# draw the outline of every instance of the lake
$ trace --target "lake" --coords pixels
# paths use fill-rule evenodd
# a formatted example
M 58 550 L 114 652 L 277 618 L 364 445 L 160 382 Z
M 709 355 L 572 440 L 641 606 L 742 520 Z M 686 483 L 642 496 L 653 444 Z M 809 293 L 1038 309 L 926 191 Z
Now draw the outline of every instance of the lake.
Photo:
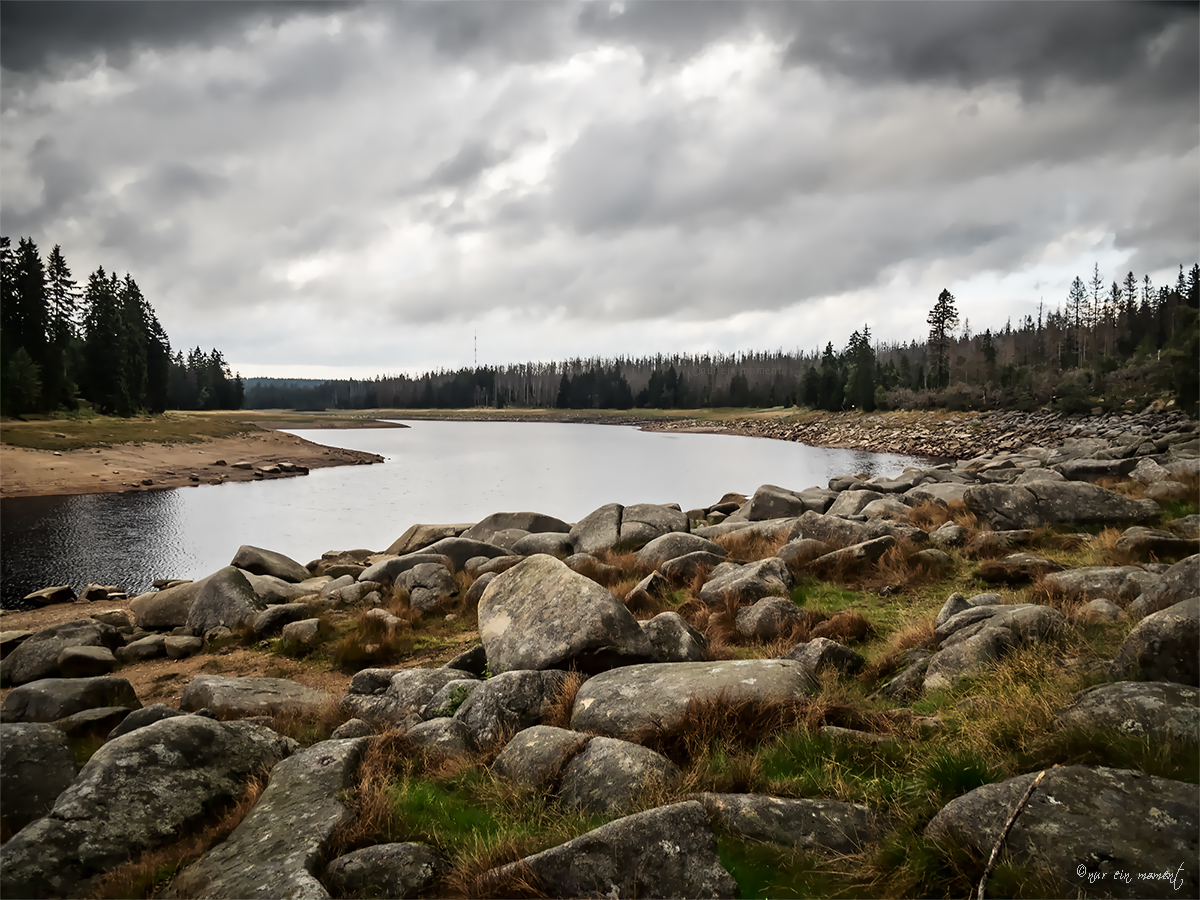
M 307 476 L 156 491 L 0 500 L 2 583 L 0 605 L 11 606 L 28 592 L 53 584 L 71 583 L 78 591 L 90 582 L 119 585 L 133 592 L 148 590 L 155 578 L 200 578 L 229 563 L 241 543 L 277 550 L 305 563 L 327 550 L 384 549 L 413 523 L 474 522 L 496 511 L 533 510 L 574 522 L 605 503 L 678 502 L 684 510 L 715 504 L 726 491 L 749 494 L 765 482 L 795 489 L 825 485 L 832 476 L 857 472 L 886 476 L 929 461 L 912 457 L 812 447 L 791 442 L 725 435 L 644 432 L 627 426 L 570 424 L 415 420 L 408 429 L 308 430 L 292 432 L 317 442 L 381 454 L 384 464 L 316 469 Z

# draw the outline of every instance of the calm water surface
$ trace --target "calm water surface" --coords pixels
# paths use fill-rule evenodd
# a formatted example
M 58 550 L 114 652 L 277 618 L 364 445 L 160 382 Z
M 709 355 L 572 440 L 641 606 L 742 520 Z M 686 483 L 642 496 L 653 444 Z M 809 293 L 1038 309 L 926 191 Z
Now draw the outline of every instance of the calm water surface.
M 831 476 L 850 473 L 897 474 L 906 466 L 929 464 L 914 457 L 817 448 L 790 442 L 723 435 L 653 433 L 622 426 L 539 423 L 412 421 L 409 429 L 294 431 L 313 441 L 381 454 L 386 463 L 315 470 L 305 477 L 132 493 L 1 500 L 2 605 L 9 606 L 30 591 L 52 584 L 71 583 L 77 591 L 90 582 L 119 585 L 131 591 L 147 590 L 155 578 L 199 578 L 227 564 L 243 542 L 279 551 L 304 563 L 330 549 L 385 548 L 413 523 L 474 522 L 495 511 L 535 510 L 573 522 L 605 503 L 678 502 L 684 510 L 714 504 L 727 490 L 749 494 L 763 482 L 797 489 L 826 484 Z

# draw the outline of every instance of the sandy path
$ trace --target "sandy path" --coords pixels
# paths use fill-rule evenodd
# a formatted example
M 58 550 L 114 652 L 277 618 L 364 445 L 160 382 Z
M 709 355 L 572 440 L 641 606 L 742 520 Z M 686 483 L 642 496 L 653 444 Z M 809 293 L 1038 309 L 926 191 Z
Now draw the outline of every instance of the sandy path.
M 290 476 L 286 474 L 257 476 L 253 470 L 234 468 L 233 463 L 250 462 L 255 467 L 286 462 L 310 468 L 382 462 L 382 458 L 370 453 L 325 446 L 282 432 L 266 430 L 224 438 L 208 439 L 200 443 L 135 443 L 114 445 L 110 448 L 57 451 L 27 449 L 0 445 L 0 492 L 4 497 L 43 496 L 146 490 Z M 214 465 L 223 459 L 226 465 Z

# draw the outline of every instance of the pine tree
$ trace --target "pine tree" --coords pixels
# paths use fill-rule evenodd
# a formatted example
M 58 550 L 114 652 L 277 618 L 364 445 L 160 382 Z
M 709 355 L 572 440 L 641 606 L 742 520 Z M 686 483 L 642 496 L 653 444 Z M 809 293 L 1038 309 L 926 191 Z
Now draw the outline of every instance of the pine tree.
M 90 277 L 85 293 L 86 313 L 84 319 L 84 354 L 86 378 L 83 388 L 84 395 L 103 413 L 128 416 L 133 412 L 133 406 L 125 376 L 125 331 L 119 294 L 119 282 L 107 276 L 100 266 Z
M 945 288 L 939 296 L 927 319 L 930 328 L 928 344 L 933 372 L 933 387 L 938 390 L 949 384 L 949 353 L 952 330 L 957 324 L 958 316 L 954 303 L 955 297 Z

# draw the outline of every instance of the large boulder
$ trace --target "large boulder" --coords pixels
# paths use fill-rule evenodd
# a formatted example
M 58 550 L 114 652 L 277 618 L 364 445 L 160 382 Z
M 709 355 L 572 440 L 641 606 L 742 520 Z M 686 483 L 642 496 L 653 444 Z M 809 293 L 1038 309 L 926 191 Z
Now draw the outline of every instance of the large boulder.
M 1200 598 L 1194 597 L 1150 615 L 1140 621 L 1129 634 L 1113 661 L 1112 672 L 1119 677 L 1132 677 L 1152 681 L 1167 681 L 1200 687 Z
M 543 553 L 564 559 L 573 553 L 574 549 L 568 534 L 553 532 L 531 533 L 519 539 L 512 545 L 511 550 L 514 554 L 529 556 Z
M 799 536 L 818 540 L 835 547 L 843 547 L 869 540 L 871 536 L 864 525 L 835 515 L 822 514 L 809 510 L 799 517 L 795 530 Z
M 509 550 L 485 542 L 459 537 L 451 537 L 441 539 L 425 549 L 424 553 L 443 555 L 450 560 L 450 567 L 452 571 L 461 571 L 470 559 L 481 556 L 492 558 L 508 555 Z M 362 575 L 359 580 L 364 580 Z
M 827 511 L 827 515 L 838 517 L 845 517 L 862 514 L 863 510 L 871 503 L 881 499 L 885 496 L 882 492 L 867 490 L 846 490 L 841 493 Z
M 786 597 L 766 597 L 747 607 L 740 609 L 735 618 L 735 627 L 739 635 L 746 638 L 764 640 L 773 640 L 789 632 L 805 620 L 801 611 L 791 599 Z
M 439 525 L 417 524 L 410 527 L 384 551 L 386 555 L 402 556 L 419 551 L 440 540 L 447 537 L 455 537 L 464 533 L 472 525 L 468 524 L 455 524 Z
M 653 504 L 633 504 L 622 509 L 618 548 L 624 550 L 638 550 L 659 536 L 673 532 L 688 532 L 689 522 L 685 513 L 672 507 Z
M 517 529 L 529 533 L 569 533 L 571 525 L 555 517 L 535 512 L 498 512 L 487 517 L 461 534 L 463 538 L 490 543 L 494 535 L 501 531 Z
M 1200 891 L 1195 861 L 1200 853 L 1200 787 L 1129 770 L 1068 766 L 1049 770 L 1015 821 L 1004 842 L 1006 858 L 1060 882 L 1064 892 L 1143 898 L 1196 896 Z M 1030 773 L 996 784 L 982 786 L 950 802 L 931 820 L 924 833 L 934 840 L 953 841 L 986 858 L 997 841 L 1011 813 L 1038 773 Z
M 581 686 L 576 696 L 570 723 L 573 729 L 608 736 L 623 738 L 648 727 L 675 728 L 683 725 L 689 702 L 722 699 L 731 702 L 749 701 L 786 703 L 807 696 L 814 689 L 814 681 L 805 666 L 791 660 L 734 660 L 714 663 L 706 662 L 667 663 L 631 666 L 613 670 L 592 677 Z
M 165 630 L 185 626 L 188 620 L 188 615 L 200 583 L 193 581 L 140 595 L 129 602 L 129 606 L 134 614 L 134 624 L 142 628 L 160 630 Z
M 417 715 L 446 684 L 472 677 L 470 673 L 454 668 L 436 669 L 365 669 L 353 676 L 348 693 L 338 702 L 341 708 L 375 726 L 400 725 Z
M 1046 575 L 1042 583 L 1052 591 L 1069 599 L 1086 601 L 1100 598 L 1109 599 L 1123 604 L 1131 601 L 1161 580 L 1158 576 L 1136 566 L 1096 566 L 1071 569 Z
M 252 810 L 227 839 L 183 872 L 172 887 L 176 895 L 197 898 L 262 897 L 328 897 L 317 876 L 323 870 L 325 853 L 335 830 L 353 815 L 338 796 L 351 787 L 368 740 L 364 738 L 323 741 L 277 764 L 271 773 L 270 782 Z
M 1125 531 L 1116 542 L 1115 548 L 1118 552 L 1122 552 L 1138 558 L 1151 558 L 1172 559 L 1195 554 L 1198 548 L 1198 543 L 1196 539 L 1181 536 L 1169 531 L 1138 526 L 1133 526 Z
M 1060 711 L 1057 720 L 1061 727 L 1075 726 L 1091 730 L 1102 730 L 1138 736 L 1150 735 L 1161 741 L 1175 741 L 1194 744 L 1200 743 L 1200 690 L 1179 684 L 1164 682 L 1118 682 L 1093 687 L 1077 693 L 1069 705 Z
M 467 697 L 454 714 L 454 719 L 465 726 L 475 747 L 485 748 L 502 736 L 541 723 L 561 694 L 568 673 L 558 670 L 507 671 L 484 681 Z
M 65 623 L 41 630 L 27 638 L 0 662 L 0 684 L 13 684 L 18 685 L 59 675 L 59 658 L 63 650 L 69 647 L 102 646 L 112 650 L 124 645 L 121 635 L 115 628 L 90 619 L 84 619 Z
M 963 500 L 969 510 L 998 529 L 1020 529 L 1067 523 L 1114 525 L 1148 523 L 1157 520 L 1160 513 L 1158 504 L 1145 500 L 1133 500 L 1115 492 L 1084 482 L 1060 482 L 1038 481 L 1021 486 L 998 484 L 973 485 L 964 492 Z
M 721 554 L 705 551 L 696 551 L 667 560 L 660 565 L 657 571 L 669 584 L 675 585 L 688 584 L 697 577 L 709 572 L 724 561 L 725 555 L 724 550 Z
M 603 506 L 590 513 L 573 526 L 568 535 L 576 553 L 594 554 L 614 548 L 619 543 L 622 514 L 624 508 L 621 504 L 611 503 Z
M 591 735 L 547 725 L 535 725 L 518 732 L 505 746 L 493 763 L 493 772 L 514 783 L 541 793 L 555 790 L 568 763 L 593 740 Z
M 299 583 L 311 577 L 309 571 L 301 564 L 281 553 L 248 545 L 241 545 L 229 564 L 257 575 L 269 575 L 293 583 Z
M 493 672 L 524 669 L 576 668 L 589 673 L 655 659 L 653 648 L 629 611 L 608 591 L 568 568 L 563 562 L 544 554 L 531 557 L 491 580 L 478 605 L 479 631 Z
M 442 601 L 454 595 L 457 591 L 457 586 L 454 578 L 445 566 L 437 563 L 424 563 L 413 567 L 402 574 L 397 581 L 409 591 L 409 601 L 411 608 L 422 612 L 435 609 Z
M 48 814 L 58 796 L 70 786 L 78 773 L 74 755 L 62 730 L 50 724 L 38 723 L 14 723 L 0 725 L 0 797 L 4 797 L 0 809 L 0 829 L 10 834 L 18 832 L 31 822 Z
M 432 886 L 444 864 L 433 848 L 421 843 L 404 842 L 374 845 L 343 855 L 327 865 L 322 879 L 335 896 L 356 896 L 364 898 L 414 898 Z
M 60 677 L 67 678 L 92 677 L 110 673 L 117 666 L 117 659 L 111 650 L 102 646 L 66 647 L 60 653 L 57 660 Z M 126 648 L 118 648 L 119 653 Z
M 291 602 L 305 596 L 317 595 L 330 580 L 327 576 L 296 583 L 271 575 L 264 575 L 251 572 L 243 572 L 259 603 L 265 605 Z
M 560 798 L 566 808 L 588 813 L 614 814 L 629 811 L 647 788 L 671 785 L 679 780 L 681 774 L 677 767 L 659 753 L 637 744 L 611 738 L 595 737 L 569 762 L 563 774 Z
M 189 714 L 163 704 L 153 704 L 132 711 L 107 735 L 107 740 L 111 741 L 130 732 L 147 726 L 163 719 L 186 715 Z
M 775 485 L 765 484 L 759 487 L 750 499 L 746 517 L 751 521 L 760 521 L 799 516 L 812 507 L 800 496 L 795 492 Z
M 832 852 L 847 855 L 859 853 L 866 844 L 878 838 L 881 833 L 880 823 L 872 810 L 860 804 L 824 799 L 785 799 L 766 795 L 702 793 L 695 796 L 716 823 L 745 840 L 775 844 L 799 850 Z
M 687 623 L 678 613 L 666 611 L 640 624 L 655 651 L 657 662 L 694 662 L 703 660 L 708 641 L 706 637 Z
M 681 532 L 672 532 L 653 539 L 637 552 L 635 559 L 636 565 L 652 570 L 657 569 L 665 562 L 696 552 L 704 552 L 719 557 L 726 557 L 726 549 L 705 538 L 693 534 Z
M 816 637 L 807 642 L 799 644 L 788 653 L 785 658 L 794 660 L 802 664 L 814 674 L 830 669 L 849 674 L 859 671 L 866 664 L 866 659 L 860 654 L 838 642 L 825 637 Z
M 297 743 L 261 726 L 243 722 L 224 723 L 198 716 L 182 716 L 159 721 L 104 744 L 89 760 L 70 787 L 60 795 L 49 815 L 28 825 L 0 849 L 0 889 L 6 897 L 78 896 L 86 878 L 127 861 L 132 855 L 175 841 L 219 804 L 240 799 L 250 778 L 297 750 Z
M 1161 577 L 1158 582 L 1147 587 L 1144 593 L 1130 605 L 1129 610 L 1132 617 L 1139 618 L 1158 611 L 1200 594 L 1200 553 L 1189 557 L 1171 566 Z
M 794 584 L 794 578 L 786 563 L 777 556 L 744 565 L 720 574 L 715 570 L 701 589 L 701 601 L 710 606 L 717 606 L 725 603 L 748 604 L 769 596 L 781 596 L 786 597 Z
M 228 566 L 194 583 L 194 596 L 189 608 L 186 626 L 192 635 L 202 637 L 210 630 L 219 626 L 230 628 L 246 623 L 251 624 L 256 616 L 269 604 L 258 596 L 245 573 L 233 566 Z
M 453 567 L 453 563 L 448 556 L 421 550 L 404 556 L 382 559 L 374 563 L 358 575 L 359 583 L 372 582 L 383 584 L 391 584 L 404 573 L 418 565 L 429 563 L 441 564 L 449 569 Z
M 85 710 L 117 706 L 138 709 L 141 704 L 128 680 L 117 676 L 99 676 L 84 678 L 50 678 L 28 683 L 13 689 L 0 705 L 0 722 L 52 722 Z
M 532 880 L 547 896 L 564 897 L 713 898 L 738 897 L 738 885 L 720 863 L 716 838 L 703 807 L 698 802 L 690 801 L 658 808 L 616 820 L 563 844 L 484 874 L 484 884 L 492 883 L 501 894 L 522 881 Z
M 331 695 L 283 678 L 228 677 L 198 673 L 184 690 L 180 700 L 180 709 L 192 712 L 207 708 L 223 718 L 241 718 L 255 716 L 272 716 L 285 712 L 302 714 L 315 712 L 335 699 Z

